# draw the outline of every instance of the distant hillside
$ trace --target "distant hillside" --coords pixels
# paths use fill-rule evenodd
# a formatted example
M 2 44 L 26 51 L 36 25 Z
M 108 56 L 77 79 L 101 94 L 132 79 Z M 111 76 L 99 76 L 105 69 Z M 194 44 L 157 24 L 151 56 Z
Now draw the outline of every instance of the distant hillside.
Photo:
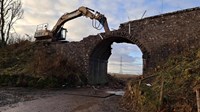
M 159 69 L 156 73 L 151 74 L 152 76 L 148 78 L 135 81 L 129 82 L 126 92 L 126 93 L 123 99 L 123 106 L 125 106 L 129 111 L 136 112 L 156 112 L 160 111 L 165 112 L 195 112 L 197 111 L 196 102 L 196 97 L 195 93 L 192 89 L 198 84 L 200 84 L 200 49 L 198 50 L 197 50 L 185 52 L 183 54 L 175 56 L 171 56 L 165 64 L 161 67 Z M 146 84 L 150 83 L 152 85 L 151 86 Z
M 141 77 L 141 75 L 125 74 L 113 73 L 109 73 L 110 75 L 114 77 L 125 81 L 133 79 L 137 79 Z

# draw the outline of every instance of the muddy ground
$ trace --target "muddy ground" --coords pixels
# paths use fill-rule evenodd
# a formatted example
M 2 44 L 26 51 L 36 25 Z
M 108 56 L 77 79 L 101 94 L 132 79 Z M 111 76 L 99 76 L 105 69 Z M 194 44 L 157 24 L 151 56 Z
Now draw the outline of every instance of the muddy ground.
M 91 88 L 67 89 L 42 89 L 20 88 L 7 88 L 3 87 L 5 88 L 0 88 L 0 112 L 126 112 L 120 106 L 119 101 L 120 103 L 121 96 L 120 96 L 113 94 L 106 93 L 107 89 L 98 89 L 90 87 Z

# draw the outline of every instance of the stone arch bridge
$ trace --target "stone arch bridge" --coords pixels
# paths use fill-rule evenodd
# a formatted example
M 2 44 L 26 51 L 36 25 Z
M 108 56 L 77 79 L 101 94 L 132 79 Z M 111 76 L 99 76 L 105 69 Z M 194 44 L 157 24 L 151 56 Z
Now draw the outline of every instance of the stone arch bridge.
M 118 30 L 115 30 L 108 33 L 101 33 L 96 35 L 92 35 L 85 38 L 79 42 L 71 42 L 63 44 L 52 44 L 52 46 L 55 46 L 56 50 L 62 52 L 67 60 L 72 60 L 74 66 L 80 71 L 88 77 L 88 81 L 93 84 L 101 84 L 106 82 L 107 80 L 106 76 L 107 72 L 107 66 L 108 60 L 111 54 L 111 44 L 114 42 L 120 43 L 124 42 L 127 43 L 136 44 L 141 50 L 143 54 L 143 72 L 145 76 L 152 72 L 158 69 L 166 60 L 168 56 L 173 55 L 180 53 L 185 50 L 196 49 L 200 47 L 200 8 L 198 7 L 196 8 L 188 9 L 180 11 L 165 14 L 146 18 L 139 20 L 130 21 L 125 23 L 121 24 Z

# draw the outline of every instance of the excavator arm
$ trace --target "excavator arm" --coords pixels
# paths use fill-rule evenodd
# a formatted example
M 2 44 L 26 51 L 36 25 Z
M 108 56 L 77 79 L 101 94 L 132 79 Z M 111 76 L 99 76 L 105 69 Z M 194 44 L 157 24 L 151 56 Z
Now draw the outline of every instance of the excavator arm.
M 68 13 L 65 14 L 60 17 L 56 24 L 51 31 L 46 29 L 47 30 L 38 31 L 38 35 L 36 30 L 35 36 L 36 40 L 43 40 L 44 37 L 44 39 L 51 38 L 53 41 L 60 40 L 59 37 L 59 36 L 63 28 L 62 27 L 65 23 L 71 20 L 82 16 L 89 17 L 90 19 L 94 19 L 99 21 L 100 23 L 104 28 L 105 32 L 109 32 L 110 31 L 108 25 L 106 17 L 102 14 L 101 14 L 98 12 L 95 13 L 97 14 L 93 14 L 94 10 L 90 9 L 91 8 L 83 7 L 83 6 L 78 9 L 72 12 Z

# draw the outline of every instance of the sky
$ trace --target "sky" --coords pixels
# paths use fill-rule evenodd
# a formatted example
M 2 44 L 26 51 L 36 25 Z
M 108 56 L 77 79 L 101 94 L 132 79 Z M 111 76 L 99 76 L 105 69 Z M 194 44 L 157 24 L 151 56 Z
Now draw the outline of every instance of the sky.
M 175 11 L 189 8 L 198 7 L 200 6 L 200 0 L 22 0 L 24 12 L 24 17 L 16 23 L 14 28 L 17 34 L 22 35 L 29 34 L 27 35 L 33 36 L 37 25 L 45 23 L 48 23 L 49 25 L 48 29 L 52 29 L 52 28 L 56 23 L 60 16 L 67 12 L 71 12 L 77 9 L 81 6 L 85 6 L 100 12 L 106 16 L 108 21 L 109 26 L 111 30 L 118 29 L 120 24 L 126 22 L 130 20 L 135 20 L 140 19 L 145 11 L 146 12 L 143 18 L 161 14 Z M 122 57 L 122 69 L 123 73 L 128 74 L 142 74 L 142 53 L 139 48 L 135 45 L 129 44 L 118 44 L 114 43 L 111 48 L 113 48 L 111 57 L 109 59 L 108 68 L 108 72 L 115 73 L 120 73 L 120 61 Z M 66 23 L 64 27 L 68 29 L 67 40 L 70 41 L 79 41 L 88 36 L 89 35 L 95 35 L 101 32 L 105 32 L 102 30 L 97 30 L 92 27 L 92 22 L 89 18 L 81 17 L 70 21 Z

